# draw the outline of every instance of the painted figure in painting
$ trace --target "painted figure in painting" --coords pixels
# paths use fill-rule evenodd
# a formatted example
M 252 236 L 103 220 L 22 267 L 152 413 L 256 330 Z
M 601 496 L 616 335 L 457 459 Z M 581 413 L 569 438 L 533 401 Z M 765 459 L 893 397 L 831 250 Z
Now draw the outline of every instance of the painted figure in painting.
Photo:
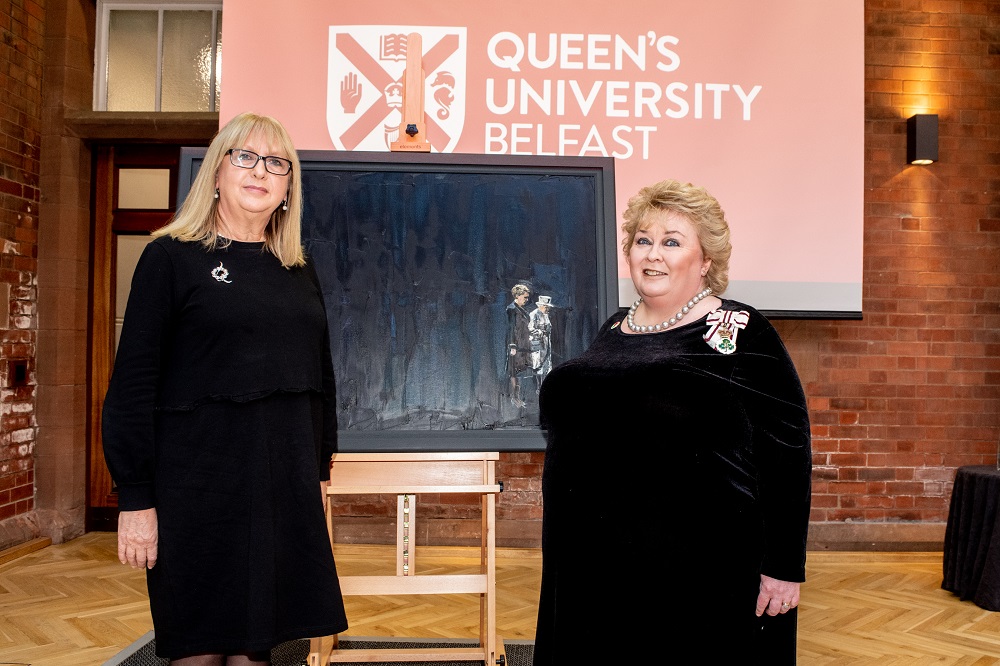
M 552 326 L 549 314 L 552 305 L 550 296 L 543 295 L 538 297 L 535 309 L 529 314 L 529 334 L 531 346 L 531 363 L 536 382 L 536 394 L 540 389 L 542 381 L 552 368 L 552 353 L 551 344 Z
M 506 341 L 506 367 L 509 380 L 511 404 L 522 409 L 525 405 L 522 394 L 522 381 L 532 376 L 531 353 L 531 343 L 529 325 L 529 312 L 525 307 L 530 295 L 530 288 L 521 282 L 511 288 L 513 300 L 506 309 L 508 323 Z

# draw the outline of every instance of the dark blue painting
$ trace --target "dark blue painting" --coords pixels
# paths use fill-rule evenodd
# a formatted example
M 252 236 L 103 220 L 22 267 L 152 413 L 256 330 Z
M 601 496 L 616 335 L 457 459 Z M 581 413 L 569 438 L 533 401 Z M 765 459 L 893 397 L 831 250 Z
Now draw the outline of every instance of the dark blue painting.
M 573 165 L 572 161 L 495 160 L 490 168 L 475 168 L 428 154 L 423 164 L 311 164 L 303 173 L 304 199 L 303 240 L 320 276 L 330 323 L 332 353 L 337 374 L 338 416 L 341 431 L 396 435 L 376 438 L 375 450 L 416 440 L 421 448 L 480 448 L 485 433 L 489 448 L 540 448 L 537 390 L 549 368 L 584 351 L 608 313 L 609 291 L 616 282 L 616 263 L 608 261 L 608 238 L 615 245 L 614 221 L 606 216 L 608 165 Z M 526 338 L 513 349 L 510 311 L 515 286 L 528 293 L 522 297 Z M 526 431 L 506 445 L 496 441 L 499 432 Z M 345 438 L 346 442 L 365 447 L 366 438 Z M 547 321 L 527 330 L 533 316 Z M 512 369 L 512 358 L 525 360 Z M 387 163 L 395 155 L 379 155 Z

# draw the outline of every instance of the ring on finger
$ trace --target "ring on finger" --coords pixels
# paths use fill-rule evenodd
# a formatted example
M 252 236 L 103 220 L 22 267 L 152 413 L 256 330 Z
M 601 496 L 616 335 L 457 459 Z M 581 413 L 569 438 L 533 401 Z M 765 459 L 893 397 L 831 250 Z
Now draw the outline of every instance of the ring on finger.
M 782 610 L 789 610 L 790 608 L 790 604 L 787 602 L 783 602 L 781 606 Z

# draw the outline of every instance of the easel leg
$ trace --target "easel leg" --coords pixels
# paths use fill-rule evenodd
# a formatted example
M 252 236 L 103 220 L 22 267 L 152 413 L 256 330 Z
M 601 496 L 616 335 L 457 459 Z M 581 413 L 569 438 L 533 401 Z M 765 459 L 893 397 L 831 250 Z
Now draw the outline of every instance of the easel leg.
M 338 643 L 338 635 L 332 635 L 310 639 L 310 651 L 308 657 L 308 666 L 328 666 L 330 662 L 330 657 L 332 652 L 336 647 Z

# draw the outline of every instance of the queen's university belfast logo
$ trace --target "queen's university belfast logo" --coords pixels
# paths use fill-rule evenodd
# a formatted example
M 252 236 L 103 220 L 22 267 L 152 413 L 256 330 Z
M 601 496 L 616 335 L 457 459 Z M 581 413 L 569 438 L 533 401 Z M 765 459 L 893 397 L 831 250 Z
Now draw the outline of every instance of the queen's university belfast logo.
M 338 150 L 386 151 L 397 138 L 402 117 L 403 76 L 405 71 L 408 33 L 419 32 L 423 43 L 424 99 L 427 140 L 434 152 L 452 152 L 463 130 L 466 104 L 466 29 L 462 27 L 407 26 L 401 25 L 357 25 L 353 26 L 331 26 L 329 30 L 327 125 L 331 139 Z

